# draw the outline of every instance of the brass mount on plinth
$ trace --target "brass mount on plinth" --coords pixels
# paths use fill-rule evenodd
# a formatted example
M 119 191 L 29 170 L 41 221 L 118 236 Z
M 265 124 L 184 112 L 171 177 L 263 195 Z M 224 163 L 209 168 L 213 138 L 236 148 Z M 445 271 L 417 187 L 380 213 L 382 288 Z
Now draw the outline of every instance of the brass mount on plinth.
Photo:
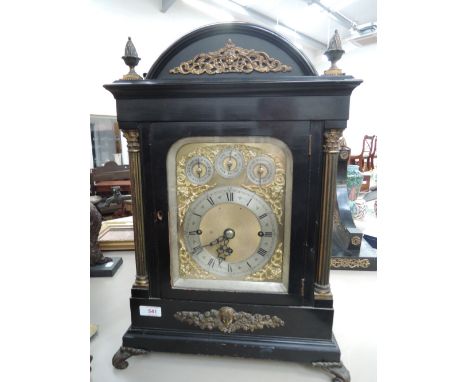
M 203 329 L 212 330 L 217 329 L 224 333 L 231 333 L 242 330 L 252 332 L 256 330 L 260 330 L 266 328 L 275 328 L 284 326 L 284 321 L 276 316 L 257 314 L 253 314 L 245 312 L 238 312 L 230 307 L 223 307 L 218 310 L 214 309 L 205 312 L 191 311 L 187 311 L 175 312 L 174 317 L 179 321 Z

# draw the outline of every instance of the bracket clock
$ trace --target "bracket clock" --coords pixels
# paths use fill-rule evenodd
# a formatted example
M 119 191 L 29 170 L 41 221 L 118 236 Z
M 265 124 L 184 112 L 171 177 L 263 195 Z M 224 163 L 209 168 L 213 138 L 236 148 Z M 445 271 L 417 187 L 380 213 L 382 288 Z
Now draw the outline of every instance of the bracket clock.
M 340 351 L 332 332 L 333 298 L 329 283 L 330 259 L 339 139 L 347 123 L 351 91 L 362 82 L 344 74 L 333 64 L 327 75 L 319 76 L 309 60 L 283 37 L 262 27 L 244 23 L 229 23 L 203 27 L 181 38 L 160 56 L 143 79 L 133 70 L 139 60 L 131 40 L 127 42 L 124 59 L 131 70 L 123 79 L 104 86 L 116 98 L 118 123 L 127 139 L 131 173 L 135 237 L 136 279 L 130 293 L 131 325 L 123 337 L 122 346 L 113 357 L 113 365 L 120 369 L 128 367 L 127 358 L 150 351 L 238 356 L 309 363 L 330 373 L 336 381 L 349 381 L 349 374 L 340 359 Z

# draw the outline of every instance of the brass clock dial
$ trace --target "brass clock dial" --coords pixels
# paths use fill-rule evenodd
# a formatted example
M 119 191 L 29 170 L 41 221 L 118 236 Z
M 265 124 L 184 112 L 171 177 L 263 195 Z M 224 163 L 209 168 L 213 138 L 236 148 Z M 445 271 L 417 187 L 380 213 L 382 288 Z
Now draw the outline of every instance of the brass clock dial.
M 289 248 L 292 170 L 292 156 L 287 146 L 277 139 L 262 137 L 192 137 L 180 140 L 173 145 L 167 157 L 169 202 L 171 283 L 173 288 L 237 291 L 286 293 L 289 273 Z
M 240 151 L 234 148 L 230 147 L 220 152 L 216 158 L 216 169 L 219 174 L 224 178 L 234 178 L 240 175 L 244 167 L 244 163 L 243 156 Z
M 204 156 L 194 156 L 187 162 L 185 170 L 188 178 L 190 182 L 197 185 L 201 185 L 207 183 L 211 178 L 214 172 L 212 163 Z
M 185 216 L 184 227 L 184 238 L 187 249 L 199 266 L 208 272 L 223 277 L 250 275 L 263 267 L 272 256 L 276 248 L 278 230 L 275 216 L 269 205 L 259 195 L 240 187 L 223 186 L 212 189 L 202 194 L 192 203 Z
M 248 179 L 253 183 L 257 185 L 266 185 L 272 182 L 274 178 L 276 169 L 274 161 L 269 157 L 265 155 L 260 155 L 252 159 L 248 164 L 247 171 Z

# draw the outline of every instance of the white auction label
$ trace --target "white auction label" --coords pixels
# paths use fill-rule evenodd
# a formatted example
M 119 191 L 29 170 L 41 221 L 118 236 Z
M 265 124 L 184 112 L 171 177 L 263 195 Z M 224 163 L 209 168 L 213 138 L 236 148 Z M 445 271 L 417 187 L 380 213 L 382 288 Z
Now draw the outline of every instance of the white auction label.
M 140 315 L 142 316 L 146 316 L 161 317 L 161 307 L 153 306 L 139 306 Z

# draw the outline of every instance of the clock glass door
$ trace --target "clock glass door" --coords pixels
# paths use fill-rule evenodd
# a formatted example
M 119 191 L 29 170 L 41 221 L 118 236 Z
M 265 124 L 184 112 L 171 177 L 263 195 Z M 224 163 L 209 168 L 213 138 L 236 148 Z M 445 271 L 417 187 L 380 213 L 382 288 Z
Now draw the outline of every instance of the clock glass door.
M 278 293 L 287 293 L 289 272 L 291 203 L 292 185 L 292 156 L 288 147 L 280 140 L 267 137 L 193 137 L 179 140 L 170 148 L 167 159 L 169 210 L 170 266 L 172 288 L 183 289 Z

